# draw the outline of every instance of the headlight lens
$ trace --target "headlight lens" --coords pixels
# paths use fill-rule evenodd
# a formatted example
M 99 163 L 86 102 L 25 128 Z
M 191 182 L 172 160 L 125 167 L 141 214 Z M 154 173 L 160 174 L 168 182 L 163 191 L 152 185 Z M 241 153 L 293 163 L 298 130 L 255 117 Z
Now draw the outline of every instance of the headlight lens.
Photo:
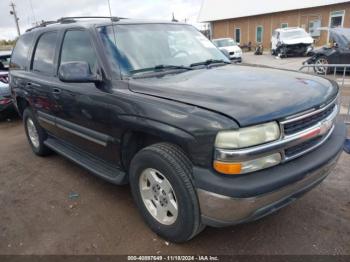
M 236 149 L 245 148 L 253 146 L 262 144 L 276 140 L 280 137 L 280 130 L 278 124 L 275 122 L 272 122 L 264 124 L 246 128 L 242 128 L 238 130 L 234 131 L 223 131 L 219 132 L 216 138 L 215 145 L 217 148 L 228 149 Z

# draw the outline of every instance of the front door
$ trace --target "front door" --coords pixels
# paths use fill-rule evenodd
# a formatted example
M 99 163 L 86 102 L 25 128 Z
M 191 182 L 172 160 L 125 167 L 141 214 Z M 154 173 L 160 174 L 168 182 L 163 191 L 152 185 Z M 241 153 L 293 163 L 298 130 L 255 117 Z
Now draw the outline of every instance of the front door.
M 60 130 L 59 138 L 85 151 L 112 163 L 117 163 L 119 157 L 116 145 L 112 143 L 113 139 L 113 126 L 110 122 L 112 118 L 111 114 L 111 110 L 105 103 L 108 99 L 109 95 L 95 83 L 64 83 L 57 78 L 55 86 L 58 92 L 55 96 L 59 109 L 56 113 L 56 122 Z M 95 72 L 99 66 L 97 57 L 97 53 L 93 45 L 89 31 L 82 29 L 71 29 L 66 31 L 64 35 L 58 63 L 58 69 L 61 64 L 69 62 L 88 62 L 91 72 Z
M 350 49 L 348 48 L 339 48 L 338 52 L 340 53 L 339 57 L 340 59 L 340 63 L 343 64 L 350 64 Z M 347 71 L 349 69 L 348 67 Z

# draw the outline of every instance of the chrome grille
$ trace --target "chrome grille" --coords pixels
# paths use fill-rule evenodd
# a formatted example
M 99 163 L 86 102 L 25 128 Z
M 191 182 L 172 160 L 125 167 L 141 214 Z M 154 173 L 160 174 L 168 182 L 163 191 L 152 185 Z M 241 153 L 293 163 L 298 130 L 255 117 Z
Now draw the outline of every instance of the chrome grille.
M 312 139 L 308 141 L 304 142 L 300 144 L 289 148 L 285 150 L 285 155 L 287 158 L 292 157 L 301 153 L 308 149 L 313 147 L 319 143 L 322 139 L 322 137 L 319 137 Z
M 301 138 L 300 143 L 284 148 L 284 161 L 291 160 L 300 156 L 316 148 L 324 143 L 329 137 L 334 129 L 334 123 L 336 116 L 338 112 L 338 107 L 334 100 L 333 102 L 318 110 L 301 115 L 281 122 L 281 130 L 283 130 L 283 135 L 284 139 L 291 137 L 300 135 Z M 325 123 L 329 124 L 328 129 L 324 130 L 324 125 Z M 311 133 L 310 137 L 307 136 Z M 309 129 L 311 131 L 308 133 Z
M 291 134 L 299 132 L 313 126 L 314 125 L 331 115 L 334 109 L 335 105 L 336 104 L 333 104 L 330 106 L 325 110 L 315 114 L 296 121 L 288 123 L 284 125 L 284 131 L 285 135 L 291 135 Z

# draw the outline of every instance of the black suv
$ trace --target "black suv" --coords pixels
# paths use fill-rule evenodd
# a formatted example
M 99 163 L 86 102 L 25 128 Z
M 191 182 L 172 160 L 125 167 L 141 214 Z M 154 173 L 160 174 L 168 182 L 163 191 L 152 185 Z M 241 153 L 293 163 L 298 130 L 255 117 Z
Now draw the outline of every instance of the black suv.
M 150 227 L 161 236 L 175 242 L 190 240 L 207 225 L 218 227 L 256 220 L 287 205 L 320 183 L 334 167 L 343 147 L 346 129 L 344 124 L 335 120 L 339 110 L 337 84 L 323 78 L 294 72 L 230 64 L 228 59 L 214 45 L 192 26 L 180 23 L 142 21 L 113 18 L 86 18 L 62 18 L 55 23 L 46 23 L 25 33 L 18 39 L 10 64 L 10 84 L 14 101 L 24 121 L 25 131 L 32 149 L 38 156 L 44 156 L 52 150 L 66 157 L 104 179 L 116 184 L 130 183 L 133 196 L 142 216 Z

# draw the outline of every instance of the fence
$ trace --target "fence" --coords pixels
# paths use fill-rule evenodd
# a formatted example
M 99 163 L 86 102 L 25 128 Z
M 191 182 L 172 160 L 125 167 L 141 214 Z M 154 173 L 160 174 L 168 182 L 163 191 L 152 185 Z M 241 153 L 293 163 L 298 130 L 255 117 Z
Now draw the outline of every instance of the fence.
M 333 80 L 337 82 L 340 88 L 340 117 L 344 120 L 347 125 L 350 125 L 350 75 L 347 75 L 348 72 L 350 72 L 350 64 L 307 64 L 309 65 L 304 65 L 298 70 L 310 74 L 314 74 L 321 75 L 325 77 Z

